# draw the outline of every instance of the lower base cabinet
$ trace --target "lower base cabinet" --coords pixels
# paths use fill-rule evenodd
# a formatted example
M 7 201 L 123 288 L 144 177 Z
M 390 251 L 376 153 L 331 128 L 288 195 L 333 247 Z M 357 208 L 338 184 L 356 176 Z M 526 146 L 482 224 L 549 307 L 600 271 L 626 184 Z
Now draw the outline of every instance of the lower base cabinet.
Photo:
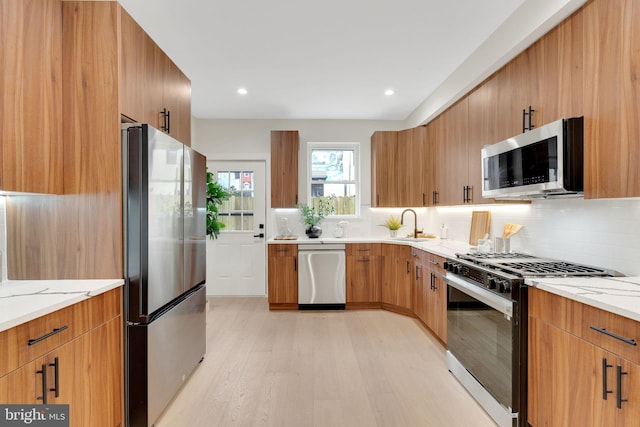
M 355 307 L 367 304 L 372 305 L 379 304 L 380 300 L 380 265 L 381 259 L 380 254 L 381 248 L 381 244 L 348 244 L 346 247 L 346 303 Z
M 298 246 L 294 244 L 277 244 L 268 246 L 268 299 L 271 309 L 297 309 L 298 299 L 298 277 L 297 254 Z
M 568 301 L 539 290 L 532 289 L 530 293 L 528 376 L 528 422 L 532 427 L 549 426 L 637 426 L 640 419 L 640 365 L 591 342 L 587 335 L 596 321 L 587 313 L 593 309 L 583 310 L 583 305 L 574 301 Z M 568 319 L 566 325 L 560 324 L 553 317 L 539 316 L 542 312 L 536 308 L 536 304 L 550 307 L 547 312 L 558 312 L 556 302 L 564 307 L 563 319 Z M 614 348 L 618 345 L 617 338 L 607 337 Z M 615 326 L 607 325 L 603 328 L 617 334 Z M 639 337 L 629 337 L 635 340 Z
M 432 254 L 424 251 L 413 249 L 412 254 L 414 261 L 414 278 L 415 282 L 414 291 L 414 311 L 416 315 L 442 342 L 446 343 L 446 285 L 443 280 L 444 270 L 443 268 L 444 258 Z
M 412 290 L 414 285 L 413 274 L 413 262 L 411 256 L 411 248 L 400 245 L 396 245 L 382 244 L 382 257 L 381 288 L 381 302 L 399 310 L 403 312 L 412 310 Z
M 13 404 L 69 404 L 69 426 L 74 427 L 94 426 L 99 427 L 108 427 L 121 426 L 123 422 L 123 373 L 122 368 L 123 358 L 123 325 L 120 313 L 95 327 L 89 326 L 89 330 L 39 357 L 0 377 L 0 403 Z M 103 314 L 89 306 L 91 299 L 82 303 L 83 307 L 74 311 L 73 319 L 79 323 L 83 313 L 92 313 L 87 317 L 100 318 Z M 121 301 L 121 290 L 114 290 L 113 300 Z M 56 312 L 48 316 L 53 319 L 50 323 L 56 325 Z M 16 331 L 14 335 L 20 342 L 22 337 L 20 331 Z M 68 325 L 68 329 L 83 329 L 77 325 Z M 14 334 L 13 330 L 5 331 L 8 335 Z

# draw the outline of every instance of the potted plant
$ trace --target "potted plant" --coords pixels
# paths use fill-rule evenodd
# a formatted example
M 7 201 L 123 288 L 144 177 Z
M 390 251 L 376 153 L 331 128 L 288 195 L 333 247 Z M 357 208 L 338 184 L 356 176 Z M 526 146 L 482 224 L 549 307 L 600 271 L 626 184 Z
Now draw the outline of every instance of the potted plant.
M 392 238 L 397 236 L 397 230 L 401 229 L 402 224 L 400 219 L 392 215 L 380 226 L 386 227 L 385 228 L 389 229 L 390 233 L 390 237 L 392 237 Z
M 229 199 L 230 194 L 214 180 L 213 172 L 206 171 L 207 176 L 206 180 L 207 184 L 206 207 L 207 205 L 206 219 L 207 217 L 206 234 L 212 239 L 217 239 L 222 228 L 225 228 L 225 223 L 218 221 L 219 207 L 224 201 Z
M 319 226 L 320 222 L 328 215 L 335 212 L 335 209 L 333 203 L 335 196 L 331 196 L 327 197 L 320 197 L 315 199 L 314 206 L 311 207 L 305 204 L 300 203 L 296 205 L 302 215 L 306 228 L 305 232 L 309 238 L 317 238 L 322 234 L 322 230 Z

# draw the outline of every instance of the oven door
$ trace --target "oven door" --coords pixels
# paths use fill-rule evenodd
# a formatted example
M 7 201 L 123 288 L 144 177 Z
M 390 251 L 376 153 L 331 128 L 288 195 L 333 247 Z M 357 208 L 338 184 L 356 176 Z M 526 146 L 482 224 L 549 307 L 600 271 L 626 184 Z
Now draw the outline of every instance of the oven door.
M 518 344 L 517 325 L 513 318 L 514 308 L 517 303 L 509 299 L 505 299 L 454 274 L 448 272 L 444 279 L 448 286 L 447 293 L 447 349 L 467 371 L 509 412 L 518 412 L 514 407 L 514 388 L 513 373 L 518 372 L 517 361 Z

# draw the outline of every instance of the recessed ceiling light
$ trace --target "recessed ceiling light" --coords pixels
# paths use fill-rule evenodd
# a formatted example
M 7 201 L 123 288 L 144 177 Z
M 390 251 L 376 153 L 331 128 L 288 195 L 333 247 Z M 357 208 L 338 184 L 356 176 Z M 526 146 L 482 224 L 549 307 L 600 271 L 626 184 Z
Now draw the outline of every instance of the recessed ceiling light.
M 388 89 L 383 93 L 387 96 L 390 96 L 394 94 L 394 90 L 390 89 Z
M 237 91 L 238 94 L 242 95 L 246 95 L 248 93 L 246 89 L 244 88 L 239 88 Z

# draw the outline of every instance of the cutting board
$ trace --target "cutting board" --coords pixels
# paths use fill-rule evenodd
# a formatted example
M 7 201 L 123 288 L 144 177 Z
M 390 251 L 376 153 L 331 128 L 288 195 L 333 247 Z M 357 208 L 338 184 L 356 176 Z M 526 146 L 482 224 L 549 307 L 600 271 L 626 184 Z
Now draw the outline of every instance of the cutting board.
M 490 221 L 491 215 L 489 211 L 473 211 L 472 214 L 469 242 L 470 245 L 475 246 L 478 244 L 478 239 L 482 239 L 489 232 L 490 226 Z

